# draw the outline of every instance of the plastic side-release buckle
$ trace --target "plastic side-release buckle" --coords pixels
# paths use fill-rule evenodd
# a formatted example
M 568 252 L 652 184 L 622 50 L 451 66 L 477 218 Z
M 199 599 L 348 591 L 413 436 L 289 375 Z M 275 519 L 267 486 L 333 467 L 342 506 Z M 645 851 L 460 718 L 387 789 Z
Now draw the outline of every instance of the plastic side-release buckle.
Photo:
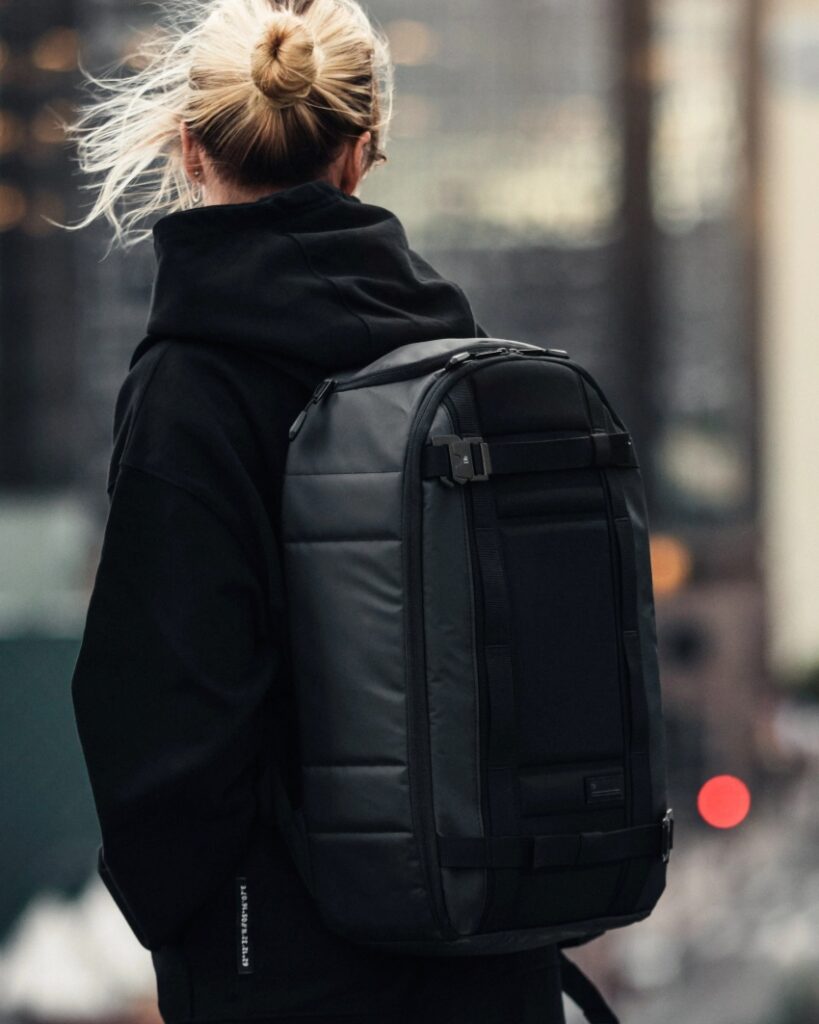
M 673 849 L 674 827 L 673 809 L 668 808 L 662 822 L 662 830 L 661 855 L 663 863 L 667 863 L 669 860 L 672 847 Z
M 461 437 L 457 435 L 438 435 L 432 438 L 432 444 L 436 446 L 447 445 L 449 452 L 451 478 L 442 476 L 440 480 L 451 486 L 455 482 L 461 484 L 473 481 L 487 480 L 491 472 L 491 463 L 488 445 L 482 438 L 477 436 Z M 481 472 L 476 470 L 472 445 L 478 446 L 480 451 L 482 466 Z

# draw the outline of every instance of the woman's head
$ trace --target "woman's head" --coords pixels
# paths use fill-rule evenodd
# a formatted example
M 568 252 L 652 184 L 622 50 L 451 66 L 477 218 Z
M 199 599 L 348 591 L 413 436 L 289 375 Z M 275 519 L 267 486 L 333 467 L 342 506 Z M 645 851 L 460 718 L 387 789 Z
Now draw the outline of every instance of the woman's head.
M 187 208 L 201 202 L 202 183 L 210 195 L 258 194 L 326 176 L 341 166 L 337 182 L 351 192 L 356 182 L 353 165 L 363 174 L 385 158 L 384 147 L 392 110 L 393 79 L 387 39 L 370 21 L 357 0 L 178 0 L 169 4 L 156 34 L 130 57 L 141 66 L 134 74 L 98 79 L 86 72 L 89 83 L 100 92 L 65 129 L 77 141 L 81 170 L 94 175 L 95 204 L 77 228 L 104 214 L 113 225 L 116 238 L 126 245 L 149 233 L 133 229 L 149 215 Z

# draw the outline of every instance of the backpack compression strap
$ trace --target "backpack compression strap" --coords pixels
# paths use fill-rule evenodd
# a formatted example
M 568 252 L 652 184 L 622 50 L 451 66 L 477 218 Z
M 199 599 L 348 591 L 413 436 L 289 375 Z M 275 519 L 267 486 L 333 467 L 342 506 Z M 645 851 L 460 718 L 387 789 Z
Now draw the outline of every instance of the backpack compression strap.
M 437 836 L 440 866 L 450 868 L 543 868 L 568 867 L 585 864 L 598 864 L 638 857 L 660 857 L 667 862 L 673 841 L 672 817 L 670 809 L 661 822 L 610 831 L 543 835 Z
M 441 435 L 433 437 L 432 444 L 426 446 L 423 453 L 422 473 L 425 478 L 440 476 L 446 482 L 452 480 L 462 483 L 471 480 L 483 480 L 494 474 L 508 474 L 603 466 L 638 466 L 630 435 L 626 432 L 593 431 L 593 433 L 568 437 L 519 442 L 487 442 L 476 436 Z
M 582 972 L 580 968 L 566 957 L 561 949 L 559 955 L 561 974 L 561 986 L 566 995 L 580 1008 L 589 1024 L 619 1024 L 618 1019 L 600 992 L 587 976 Z

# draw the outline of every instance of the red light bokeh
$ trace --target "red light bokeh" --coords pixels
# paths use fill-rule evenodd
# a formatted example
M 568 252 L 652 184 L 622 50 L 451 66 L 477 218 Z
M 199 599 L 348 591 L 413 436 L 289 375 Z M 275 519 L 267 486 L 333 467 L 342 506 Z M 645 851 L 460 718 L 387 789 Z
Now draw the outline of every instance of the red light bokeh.
M 712 827 L 725 829 L 734 827 L 743 821 L 749 812 L 751 801 L 750 791 L 745 783 L 739 778 L 729 775 L 714 776 L 704 783 L 698 794 L 697 805 L 701 817 Z

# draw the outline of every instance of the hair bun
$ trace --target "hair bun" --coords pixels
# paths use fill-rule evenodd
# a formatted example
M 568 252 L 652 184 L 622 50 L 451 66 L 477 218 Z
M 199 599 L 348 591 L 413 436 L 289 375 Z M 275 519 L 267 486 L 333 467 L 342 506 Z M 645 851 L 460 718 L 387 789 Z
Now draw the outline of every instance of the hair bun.
M 253 80 L 261 92 L 278 107 L 289 106 L 307 97 L 315 81 L 318 69 L 316 41 L 310 26 L 298 15 L 285 9 L 274 13 L 265 31 L 252 51 L 251 72 Z

